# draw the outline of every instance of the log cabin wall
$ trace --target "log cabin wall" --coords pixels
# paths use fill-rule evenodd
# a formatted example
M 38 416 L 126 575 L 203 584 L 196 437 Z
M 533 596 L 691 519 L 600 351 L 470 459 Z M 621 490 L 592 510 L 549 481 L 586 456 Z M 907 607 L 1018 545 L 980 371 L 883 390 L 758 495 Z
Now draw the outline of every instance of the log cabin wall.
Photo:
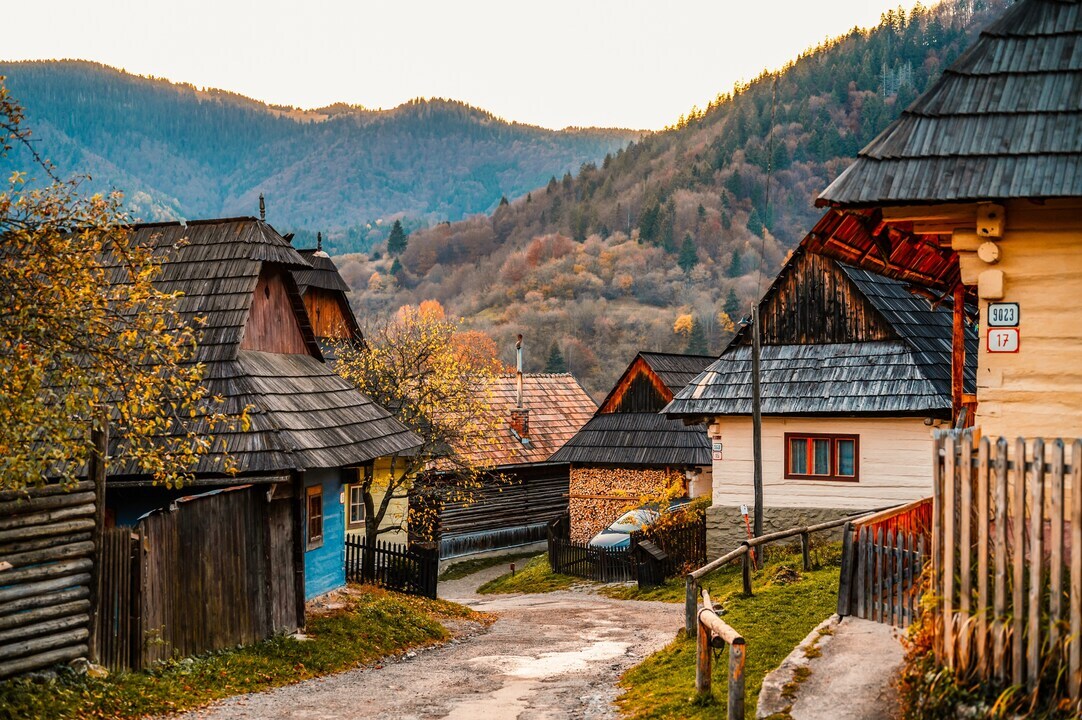
M 978 286 L 980 309 L 976 423 L 987 437 L 1082 437 L 1082 371 L 1078 351 L 1082 344 L 1082 325 L 1078 321 L 1078 303 L 1082 295 L 1082 204 L 1078 201 L 1050 201 L 1042 207 L 1024 200 L 1008 204 L 1004 237 L 994 242 L 1000 249 L 997 263 L 985 263 L 972 251 L 959 251 L 963 283 Z M 988 352 L 988 307 L 991 302 L 1018 302 L 1020 319 L 1018 352 L 1011 353 Z M 987 274 L 1001 273 L 1002 292 L 987 287 Z
M 893 339 L 896 335 L 884 319 L 859 292 L 832 260 L 815 254 L 801 252 L 784 272 L 784 278 L 773 287 L 760 309 L 763 345 L 770 345 L 845 343 Z M 750 344 L 750 337 L 746 333 L 741 344 Z
M 684 485 L 686 481 L 682 472 L 667 468 L 572 467 L 571 473 L 569 499 L 569 507 L 571 534 L 570 539 L 574 542 L 586 542 L 618 518 L 625 511 L 639 505 L 642 497 L 655 494 L 675 484 Z
M 350 322 L 342 305 L 346 301 L 340 292 L 334 292 L 314 287 L 309 287 L 303 297 L 305 305 L 314 334 L 317 338 L 340 339 L 351 339 L 353 335 Z
M 309 354 L 310 350 L 297 317 L 297 310 L 286 282 L 284 271 L 265 266 L 257 281 L 240 349 L 287 354 Z

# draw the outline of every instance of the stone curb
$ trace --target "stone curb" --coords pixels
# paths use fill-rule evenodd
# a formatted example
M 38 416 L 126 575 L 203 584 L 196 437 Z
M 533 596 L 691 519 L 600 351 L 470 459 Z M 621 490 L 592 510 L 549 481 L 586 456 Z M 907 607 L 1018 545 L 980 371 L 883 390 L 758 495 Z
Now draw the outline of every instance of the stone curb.
M 756 718 L 764 718 L 777 714 L 787 714 L 796 698 L 785 698 L 782 693 L 784 686 L 796 679 L 797 668 L 807 668 L 812 660 L 805 655 L 812 646 L 821 646 L 832 639 L 832 634 L 822 634 L 827 630 L 833 631 L 841 620 L 837 614 L 833 614 L 813 629 L 783 661 L 777 668 L 766 675 L 763 681 L 756 710 Z M 750 652 L 754 649 L 749 647 Z

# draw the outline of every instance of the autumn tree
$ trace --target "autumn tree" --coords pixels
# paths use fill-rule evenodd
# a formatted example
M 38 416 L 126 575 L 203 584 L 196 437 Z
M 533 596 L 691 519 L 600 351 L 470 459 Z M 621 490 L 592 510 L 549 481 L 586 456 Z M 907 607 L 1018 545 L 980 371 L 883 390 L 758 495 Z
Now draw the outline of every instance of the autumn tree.
M 182 484 L 200 457 L 214 450 L 211 432 L 220 425 L 247 422 L 243 414 L 230 419 L 203 385 L 203 368 L 194 361 L 200 319 L 181 316 L 177 294 L 156 289 L 162 258 L 152 249 L 135 243 L 118 194 L 85 196 L 78 180 L 62 181 L 30 144 L 22 110 L 9 95 L 0 76 L 0 159 L 20 148 L 17 158 L 28 158 L 23 169 L 14 171 L 0 192 L 0 396 L 0 490 L 16 490 L 52 479 L 74 483 L 95 450 L 92 438 L 96 431 L 112 436 L 112 455 L 121 456 L 158 482 L 172 487 Z
M 392 227 L 388 240 L 387 246 L 388 254 L 395 256 L 401 255 L 407 248 L 408 238 L 403 228 L 400 220 L 396 219 Z
M 377 485 L 378 479 L 369 476 L 361 483 L 365 506 L 365 533 L 368 543 L 374 542 L 379 535 L 401 529 L 400 522 L 384 524 L 393 501 L 405 499 L 418 476 L 427 471 L 439 470 L 441 478 L 450 479 L 440 487 L 446 501 L 465 501 L 479 485 L 485 469 L 472 461 L 470 451 L 484 445 L 500 424 L 492 412 L 491 387 L 496 374 L 502 370 L 493 340 L 481 332 L 460 330 L 460 322 L 446 317 L 443 307 L 437 301 L 426 301 L 417 306 L 402 306 L 392 319 L 367 330 L 365 348 L 341 347 L 336 370 L 376 402 L 389 410 L 416 434 L 422 444 L 411 453 L 393 456 L 385 487 Z M 377 504 L 376 493 L 383 493 Z
M 685 350 L 686 354 L 701 355 L 706 355 L 709 351 L 707 342 L 702 322 L 694 317 L 691 323 L 690 331 L 688 334 L 688 341 Z

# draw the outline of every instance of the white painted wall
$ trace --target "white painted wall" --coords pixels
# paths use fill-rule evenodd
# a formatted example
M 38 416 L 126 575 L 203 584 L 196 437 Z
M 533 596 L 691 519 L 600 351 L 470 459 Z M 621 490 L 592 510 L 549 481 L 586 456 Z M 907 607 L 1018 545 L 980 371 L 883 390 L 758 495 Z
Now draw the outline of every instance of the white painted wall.
M 765 507 L 869 509 L 930 496 L 932 485 L 932 452 L 931 429 L 921 419 L 865 418 L 763 418 L 763 478 Z M 784 479 L 784 434 L 801 432 L 859 435 L 859 482 Z M 754 505 L 752 427 L 750 417 L 718 417 L 710 425 L 711 436 L 720 435 L 723 446 L 723 460 L 713 460 L 713 505 L 720 506 Z

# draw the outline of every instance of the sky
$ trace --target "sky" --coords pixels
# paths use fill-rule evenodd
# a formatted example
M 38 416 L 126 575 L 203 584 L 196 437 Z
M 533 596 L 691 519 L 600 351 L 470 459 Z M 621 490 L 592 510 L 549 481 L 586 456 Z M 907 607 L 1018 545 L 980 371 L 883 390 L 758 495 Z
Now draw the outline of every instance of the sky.
M 96 61 L 135 73 L 232 91 L 270 103 L 312 108 L 340 102 L 387 109 L 417 97 L 445 97 L 466 102 L 511 120 L 557 129 L 569 126 L 660 129 L 694 106 L 702 107 L 738 82 L 780 66 L 825 39 L 845 33 L 854 26 L 873 26 L 886 9 L 915 6 L 914 0 L 684 0 L 547 0 L 529 3 L 488 0 L 398 0 L 376 3 L 363 0 L 244 1 L 232 0 L 39 0 L 10 4 L 2 10 L 5 32 L 0 60 L 77 58 Z

